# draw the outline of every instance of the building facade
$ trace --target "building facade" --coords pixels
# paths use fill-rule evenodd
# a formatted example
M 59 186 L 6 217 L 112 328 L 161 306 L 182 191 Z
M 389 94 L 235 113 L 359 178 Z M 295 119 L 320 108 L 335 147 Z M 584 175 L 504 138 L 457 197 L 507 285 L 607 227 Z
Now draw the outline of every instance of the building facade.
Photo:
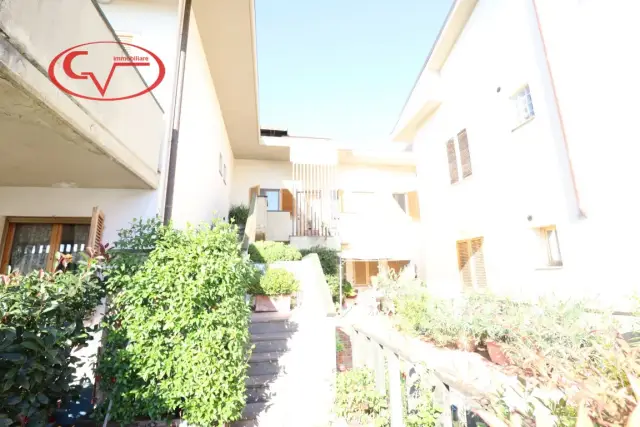
M 631 244 L 640 234 L 633 210 L 638 179 L 632 173 L 638 148 L 627 136 L 631 115 L 629 99 L 638 95 L 640 87 L 632 76 L 638 69 L 637 54 L 626 55 L 639 34 L 630 21 L 638 6 L 632 2 L 558 1 L 538 0 L 494 1 L 456 0 L 399 119 L 392 137 L 397 141 L 412 142 L 416 153 L 424 242 L 424 268 L 419 273 L 431 288 L 447 293 L 484 289 L 517 297 L 549 295 L 592 298 L 599 303 L 624 307 L 630 296 L 640 288 L 634 269 L 636 252 Z

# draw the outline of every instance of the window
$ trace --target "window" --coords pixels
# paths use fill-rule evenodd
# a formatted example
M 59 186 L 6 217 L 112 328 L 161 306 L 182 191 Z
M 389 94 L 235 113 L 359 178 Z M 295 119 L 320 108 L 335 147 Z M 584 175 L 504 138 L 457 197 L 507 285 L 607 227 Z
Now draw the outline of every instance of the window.
M 227 166 L 228 165 L 224 164 L 223 169 L 223 181 L 226 185 L 227 181 Z
M 479 290 L 487 287 L 487 283 L 483 249 L 483 237 L 479 237 L 467 240 L 463 240 L 456 242 L 458 260 L 458 264 L 461 281 L 463 286 L 463 290 Z
M 260 189 L 260 195 L 267 197 L 267 211 L 280 211 L 280 189 Z
M 462 171 L 462 180 L 472 175 L 472 170 L 468 138 L 466 129 L 463 129 L 453 138 L 447 141 L 447 154 L 449 167 L 450 181 L 451 184 L 457 183 L 460 180 L 459 171 Z
M 514 94 L 511 99 L 515 113 L 515 128 L 534 118 L 535 116 L 529 85 L 526 85 Z
M 223 176 L 223 172 L 224 166 L 223 156 L 221 152 L 219 155 L 219 172 L 220 176 Z
M 394 192 L 393 197 L 401 209 L 405 212 L 407 212 L 407 197 L 406 193 L 395 193 Z
M 541 242 L 543 258 L 546 265 L 549 266 L 559 267 L 563 265 L 559 242 L 558 233 L 555 226 L 549 226 L 547 227 L 543 227 L 539 229 L 539 234 Z

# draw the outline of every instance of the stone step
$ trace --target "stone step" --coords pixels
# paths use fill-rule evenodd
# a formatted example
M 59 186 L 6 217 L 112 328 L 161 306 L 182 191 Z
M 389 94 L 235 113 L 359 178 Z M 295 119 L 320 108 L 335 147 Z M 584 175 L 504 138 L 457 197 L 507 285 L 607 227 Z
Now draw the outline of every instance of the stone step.
M 271 396 L 269 395 L 267 387 L 262 386 L 260 387 L 255 387 L 247 388 L 247 393 L 246 404 L 251 403 L 264 402 L 269 400 Z
M 251 317 L 251 323 L 260 323 L 276 321 L 282 321 L 287 320 L 291 317 L 291 313 L 267 312 L 263 312 L 259 313 L 253 313 Z
M 254 342 L 254 347 L 252 353 L 253 354 L 269 352 L 283 352 L 287 350 L 289 346 L 286 340 L 266 340 Z
M 278 332 L 256 333 L 252 334 L 251 341 L 254 343 L 265 341 L 281 341 L 279 340 L 285 341 L 291 338 L 294 332 L 295 331 L 286 331 L 284 332 Z
M 269 321 L 263 322 L 251 323 L 249 329 L 251 334 L 260 334 L 278 332 L 285 332 L 289 331 L 292 332 L 297 330 L 297 325 L 294 323 L 287 320 L 276 320 L 274 321 Z
M 254 388 L 263 387 L 271 383 L 277 378 L 277 374 L 265 374 L 263 375 L 256 375 L 250 376 L 245 380 L 245 384 L 247 388 Z
M 281 369 L 277 361 L 264 361 L 260 362 L 250 362 L 249 365 L 248 376 L 279 374 Z
M 254 352 L 250 358 L 250 363 L 266 362 L 271 361 L 278 361 L 280 357 L 285 353 L 283 352 L 262 352 L 258 353 Z
M 242 414 L 242 420 L 252 420 L 257 418 L 257 416 L 267 408 L 268 404 L 267 402 L 257 402 L 255 403 L 248 403 L 245 407 Z

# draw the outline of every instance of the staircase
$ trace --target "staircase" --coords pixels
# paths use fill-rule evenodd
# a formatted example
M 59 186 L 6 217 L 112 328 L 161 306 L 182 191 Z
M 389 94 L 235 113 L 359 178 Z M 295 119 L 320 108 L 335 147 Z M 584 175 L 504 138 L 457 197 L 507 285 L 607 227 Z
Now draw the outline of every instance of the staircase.
M 241 420 L 231 424 L 232 427 L 329 427 L 333 406 L 333 383 L 335 379 L 335 327 L 333 303 L 316 254 L 311 254 L 299 261 L 281 263 L 283 267 L 292 271 L 300 282 L 301 289 L 297 296 L 298 305 L 290 314 L 276 313 L 253 313 L 250 326 L 253 348 L 249 363 L 246 406 Z

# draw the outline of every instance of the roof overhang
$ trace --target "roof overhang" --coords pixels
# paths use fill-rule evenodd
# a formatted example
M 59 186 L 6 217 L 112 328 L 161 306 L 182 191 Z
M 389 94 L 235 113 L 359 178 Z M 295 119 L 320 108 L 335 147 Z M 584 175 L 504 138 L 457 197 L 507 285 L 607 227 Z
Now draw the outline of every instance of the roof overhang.
M 236 158 L 259 158 L 285 156 L 289 153 L 282 150 L 272 150 L 260 145 L 260 131 L 258 117 L 258 94 L 255 25 L 255 9 L 254 0 L 192 0 L 193 17 L 197 23 L 206 57 L 214 84 L 232 150 Z
M 420 126 L 426 120 L 437 110 L 446 95 L 446 90 L 440 78 L 440 72 L 472 14 L 478 0 L 456 0 L 452 6 L 442 28 L 402 110 L 391 136 L 393 141 L 411 142 Z

